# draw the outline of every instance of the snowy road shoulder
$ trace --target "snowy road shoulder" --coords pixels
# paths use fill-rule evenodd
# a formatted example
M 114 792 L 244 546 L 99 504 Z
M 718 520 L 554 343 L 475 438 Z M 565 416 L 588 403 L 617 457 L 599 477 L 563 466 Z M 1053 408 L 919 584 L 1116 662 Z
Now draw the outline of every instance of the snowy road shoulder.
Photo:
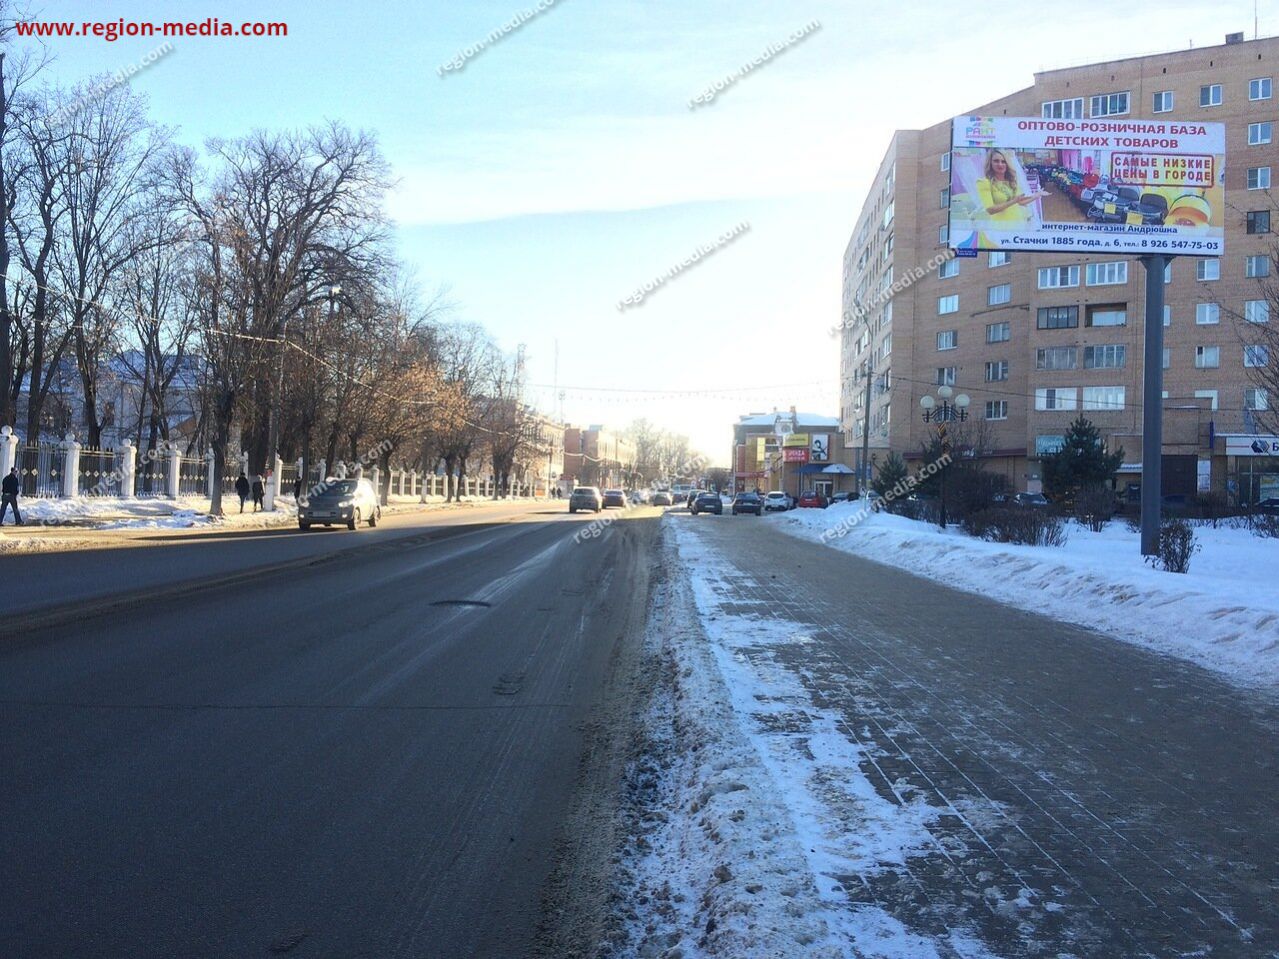
M 841 717 L 818 706 L 804 684 L 773 653 L 781 645 L 807 642 L 802 627 L 755 614 L 718 571 L 724 560 L 683 524 L 666 523 L 662 566 L 673 573 L 657 588 L 647 642 L 663 677 L 646 718 L 647 740 L 629 776 L 629 826 L 634 850 L 624 863 L 618 899 L 624 903 L 619 931 L 604 954 L 620 957 L 845 957 L 986 959 L 992 954 L 961 924 L 937 940 L 905 928 L 885 907 L 851 898 L 845 885 L 933 850 L 929 824 L 949 811 L 909 796 L 883 797 L 861 771 L 862 750 L 842 727 Z
M 991 543 L 886 513 L 873 513 L 856 522 L 849 521 L 861 511 L 857 504 L 793 511 L 770 519 L 780 531 L 916 574 L 1023 609 L 1101 631 L 1116 638 L 1197 663 L 1248 687 L 1279 685 L 1279 585 L 1272 574 L 1279 559 L 1279 540 L 1259 538 L 1245 529 L 1196 527 L 1202 551 L 1194 556 L 1188 575 L 1157 571 L 1142 563 L 1136 534 L 1114 520 L 1099 534 L 1068 523 L 1069 539 L 1064 547 L 1031 547 Z

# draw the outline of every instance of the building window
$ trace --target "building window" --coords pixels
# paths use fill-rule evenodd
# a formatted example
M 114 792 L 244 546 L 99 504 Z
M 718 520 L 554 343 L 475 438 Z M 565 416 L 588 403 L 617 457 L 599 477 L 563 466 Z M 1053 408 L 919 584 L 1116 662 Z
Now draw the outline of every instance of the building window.
M 1038 289 L 1048 289 L 1074 287 L 1079 286 L 1079 266 L 1068 266 L 1039 268 L 1038 273 Z
M 1083 387 L 1082 406 L 1084 410 L 1101 411 L 1108 411 L 1123 410 L 1125 405 L 1125 386 L 1093 386 L 1095 387 Z
M 1263 388 L 1249 388 L 1244 390 L 1244 409 L 1252 411 L 1263 411 L 1268 409 L 1268 397 L 1267 390 Z
M 1244 316 L 1247 321 L 1253 323 L 1267 323 L 1269 319 L 1269 301 L 1264 299 L 1244 301 Z
M 1254 190 L 1269 189 L 1271 183 L 1270 170 L 1269 165 L 1264 167 L 1248 168 L 1247 173 L 1247 189 Z
M 1244 348 L 1244 368 L 1263 368 L 1268 366 L 1268 348 L 1264 345 L 1246 345 Z
M 990 344 L 1010 341 L 1010 323 L 1006 321 L 1004 322 L 988 324 L 986 327 L 986 342 Z
M 1248 125 L 1248 145 L 1264 145 L 1272 143 L 1272 123 L 1268 121 L 1252 123 Z
M 957 348 L 957 331 L 952 330 L 938 332 L 936 335 L 936 344 L 939 351 L 951 350 Z
M 1163 350 L 1162 361 L 1162 368 L 1167 371 L 1171 366 L 1171 350 L 1165 347 Z
M 1194 390 L 1194 397 L 1198 399 L 1206 399 L 1210 400 L 1210 411 L 1218 411 L 1218 391 L 1215 389 Z
M 1008 380 L 1009 376 L 1009 365 L 1008 361 L 1003 360 L 999 361 L 990 361 L 985 364 L 985 378 L 987 382 L 1000 382 Z
M 988 288 L 988 305 L 993 306 L 1009 303 L 1011 299 L 1011 284 L 1003 284 Z
M 1270 263 L 1268 255 L 1251 255 L 1246 257 L 1245 264 L 1245 278 L 1262 278 L 1270 275 Z
M 948 172 L 951 168 L 951 157 L 950 153 L 943 153 L 940 159 L 940 170 L 943 172 Z
M 1246 221 L 1246 233 L 1255 235 L 1270 233 L 1270 210 L 1262 210 L 1260 211 L 1248 211 Z
M 1152 112 L 1156 113 L 1169 112 L 1173 109 L 1174 100 L 1173 91 L 1161 91 L 1153 93 L 1153 99 Z
M 956 382 L 956 367 L 936 368 L 936 385 L 941 386 L 954 386 Z
M 1256 78 L 1249 81 L 1249 101 L 1267 100 L 1271 98 L 1272 90 L 1272 79 L 1269 77 Z
M 939 266 L 939 279 L 945 279 L 954 277 L 959 274 L 959 260 L 955 258 L 944 260 Z
M 959 298 L 957 294 L 944 296 L 938 299 L 938 315 L 944 315 L 958 312 L 959 308 Z
M 1077 388 L 1038 388 L 1035 392 L 1035 409 L 1039 411 L 1074 411 L 1077 407 Z
M 1126 367 L 1126 345 L 1119 344 L 1084 346 L 1084 369 L 1114 369 Z
M 939 194 L 940 208 L 948 208 L 950 204 L 950 191 L 948 187 L 940 190 Z
M 1210 107 L 1222 105 L 1222 86 L 1218 84 L 1200 86 L 1200 107 Z
M 1036 352 L 1036 370 L 1074 370 L 1077 365 L 1077 351 L 1074 346 L 1068 347 L 1055 347 L 1039 349 Z
M 1008 416 L 1008 402 L 1005 400 L 985 401 L 985 420 L 1005 420 Z
M 994 268 L 1011 263 L 1011 253 L 1002 251 L 989 252 L 988 263 L 988 268 Z
M 1054 307 L 1040 307 L 1037 312 L 1037 329 L 1057 329 L 1074 328 L 1078 326 L 1078 318 L 1079 310 L 1078 306 L 1058 306 Z
M 1086 326 L 1091 327 L 1109 327 L 1126 325 L 1126 308 L 1102 305 L 1087 307 Z
M 1219 368 L 1220 362 L 1220 350 L 1218 346 L 1197 346 L 1195 353 L 1195 367 L 1201 369 L 1214 369 Z
M 1196 306 L 1196 325 L 1214 325 L 1220 323 L 1220 308 L 1219 304 L 1213 303 L 1198 303 Z
M 1171 305 L 1165 304 L 1163 308 L 1163 327 L 1171 327 L 1172 318 Z
M 1041 108 L 1041 117 L 1048 119 L 1072 119 L 1084 117 L 1083 106 L 1083 98 L 1075 98 L 1043 102 Z
M 939 227 L 939 245 L 946 245 L 949 239 L 948 224 L 944 224 Z
M 1125 284 L 1128 280 L 1128 261 L 1094 263 L 1088 264 L 1086 271 L 1086 285 L 1091 286 Z
M 1196 261 L 1196 279 L 1199 281 L 1214 281 L 1219 279 L 1220 275 L 1220 261 L 1216 259 L 1201 258 Z
M 1123 92 L 1098 95 L 1091 96 L 1091 117 L 1101 117 L 1127 114 L 1129 110 L 1129 92 Z
M 1172 283 L 1173 273 L 1172 267 L 1174 267 L 1170 258 L 1165 265 L 1163 281 L 1165 285 Z
M 882 227 L 885 228 L 889 226 L 893 221 L 895 214 L 895 205 L 893 201 L 889 201 L 885 208 L 882 221 Z

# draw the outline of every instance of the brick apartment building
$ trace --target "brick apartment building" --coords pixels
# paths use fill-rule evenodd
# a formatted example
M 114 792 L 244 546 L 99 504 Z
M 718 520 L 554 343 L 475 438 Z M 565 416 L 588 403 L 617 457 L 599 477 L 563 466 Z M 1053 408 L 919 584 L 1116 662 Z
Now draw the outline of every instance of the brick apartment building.
M 865 417 L 869 417 L 872 461 L 891 450 L 916 458 L 931 429 L 920 417 L 919 399 L 944 382 L 971 396 L 968 435 L 979 439 L 990 469 L 1006 474 L 1015 489 L 1039 490 L 1041 455 L 1054 449 L 1069 422 L 1082 413 L 1095 423 L 1112 446 L 1125 448 L 1124 480 L 1140 482 L 1145 267 L 1134 257 L 1044 253 L 981 253 L 979 257 L 946 260 L 951 118 L 926 129 L 897 131 L 885 154 L 845 252 L 843 268 L 844 317 L 841 339 L 841 424 L 849 446 L 860 446 Z M 1165 283 L 1164 429 L 1165 493 L 1210 488 L 1251 496 L 1279 495 L 1279 459 L 1263 456 L 1272 399 L 1255 386 L 1248 365 L 1279 361 L 1250 347 L 1250 321 L 1271 323 L 1264 290 L 1275 281 L 1276 203 L 1269 187 L 1272 168 L 1279 175 L 1279 104 L 1272 79 L 1279 66 L 1279 37 L 1245 41 L 1235 34 L 1223 45 L 1037 73 L 1032 86 L 967 111 L 973 115 L 1187 120 L 1226 124 L 1226 253 L 1221 258 L 1173 258 Z

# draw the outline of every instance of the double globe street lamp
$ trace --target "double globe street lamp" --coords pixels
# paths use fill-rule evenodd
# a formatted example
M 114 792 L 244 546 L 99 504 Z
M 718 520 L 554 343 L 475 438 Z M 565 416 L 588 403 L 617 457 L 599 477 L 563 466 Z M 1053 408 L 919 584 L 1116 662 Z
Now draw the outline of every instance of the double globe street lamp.
M 940 444 L 941 467 L 940 472 L 940 493 L 939 526 L 944 530 L 947 524 L 946 499 L 946 480 L 951 450 L 949 432 L 949 424 L 963 421 L 967 420 L 967 409 L 971 402 L 969 396 L 963 393 L 956 395 L 949 385 L 938 386 L 935 397 L 931 395 L 922 396 L 919 402 L 923 412 L 922 416 L 925 423 L 935 423 Z

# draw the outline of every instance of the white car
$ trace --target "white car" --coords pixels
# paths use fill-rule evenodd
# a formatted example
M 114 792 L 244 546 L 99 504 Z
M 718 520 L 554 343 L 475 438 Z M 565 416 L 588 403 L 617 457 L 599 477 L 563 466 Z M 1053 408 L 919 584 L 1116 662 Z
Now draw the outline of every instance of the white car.
M 342 479 L 330 478 L 311 490 L 302 501 L 298 510 L 298 525 L 301 530 L 307 530 L 313 525 L 345 525 L 353 531 L 364 521 L 371 527 L 375 527 L 382 514 L 377 493 L 368 479 Z
M 788 494 L 782 491 L 770 491 L 764 496 L 763 505 L 764 511 L 786 511 L 793 508 L 793 500 Z

